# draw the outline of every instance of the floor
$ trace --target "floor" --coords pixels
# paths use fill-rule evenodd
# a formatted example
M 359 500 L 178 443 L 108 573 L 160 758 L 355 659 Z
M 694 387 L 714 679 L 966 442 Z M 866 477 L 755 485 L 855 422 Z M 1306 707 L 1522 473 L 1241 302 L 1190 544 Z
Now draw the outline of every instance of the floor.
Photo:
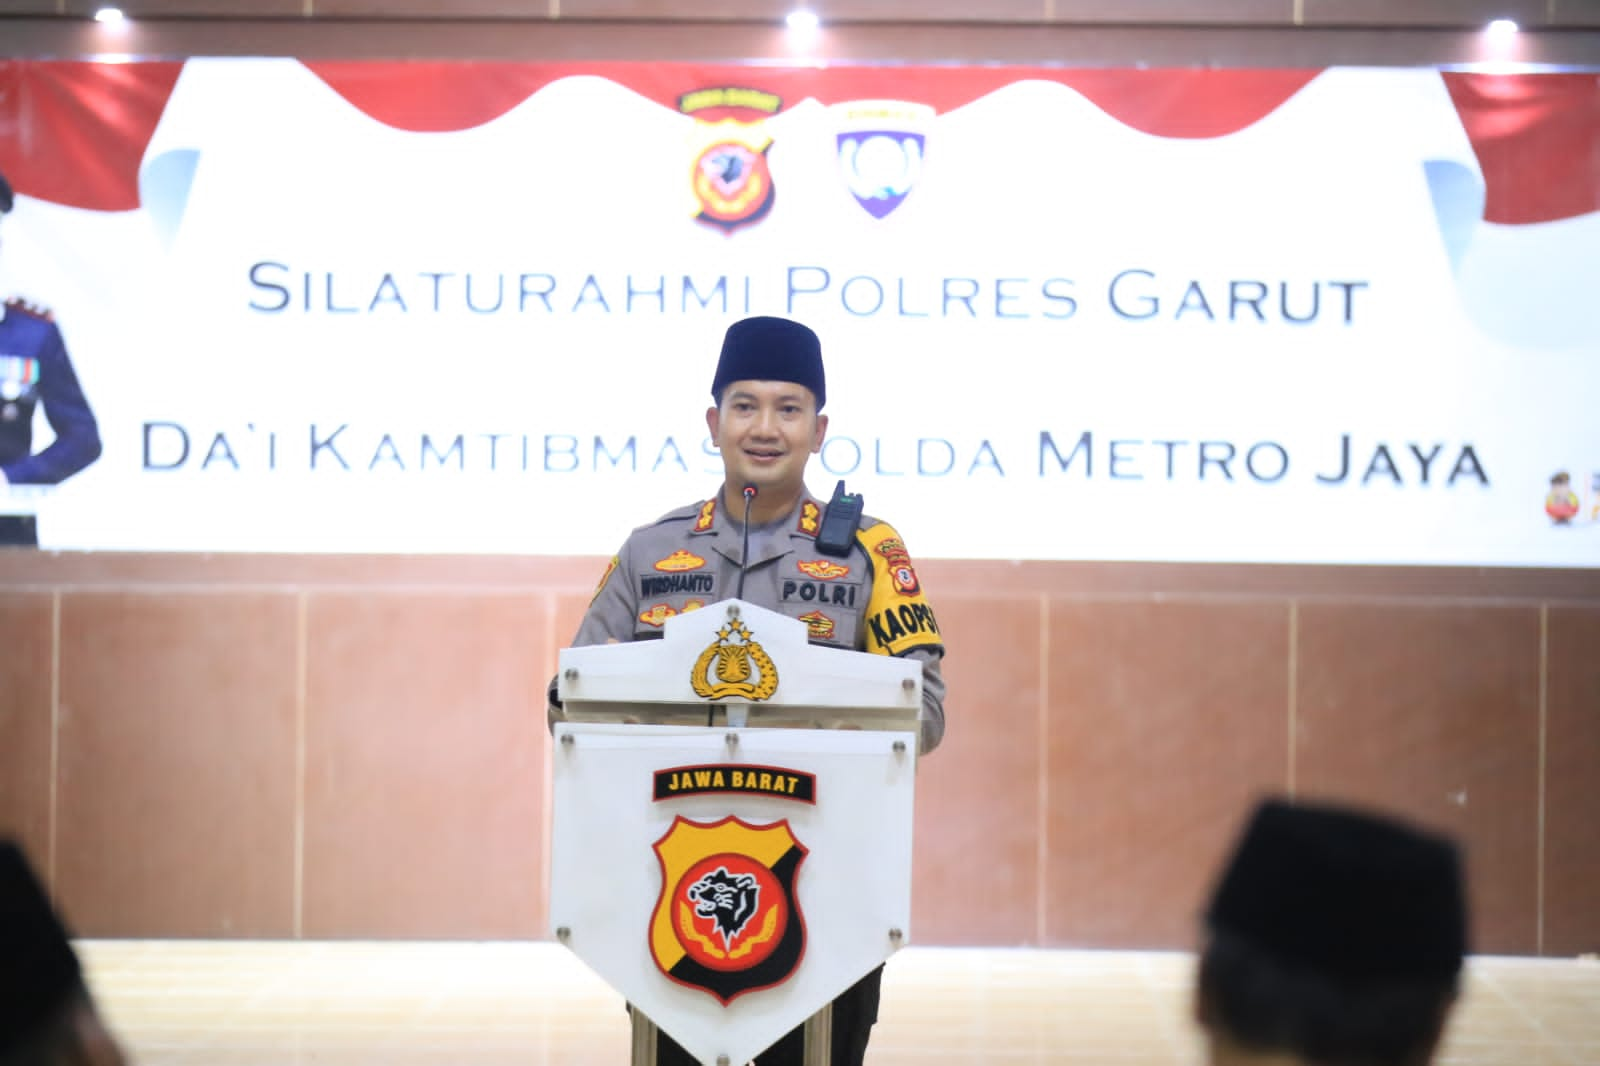
M 628 1027 L 620 1000 L 566 950 L 552 943 L 467 943 L 88 941 L 79 945 L 100 1009 L 142 1066 L 502 1066 L 624 1066 L 628 1060 Z M 1072 1064 L 1124 1066 L 1199 1066 L 1202 1048 L 1186 1014 L 1193 959 L 1185 954 L 913 948 L 898 954 L 887 971 L 882 1012 L 868 1057 L 869 1066 L 938 1062 L 993 1066 Z M 1449 1030 L 1441 1063 L 1477 1066 L 1600 1066 L 1600 961 L 1475 958 L 1469 965 L 1467 992 Z

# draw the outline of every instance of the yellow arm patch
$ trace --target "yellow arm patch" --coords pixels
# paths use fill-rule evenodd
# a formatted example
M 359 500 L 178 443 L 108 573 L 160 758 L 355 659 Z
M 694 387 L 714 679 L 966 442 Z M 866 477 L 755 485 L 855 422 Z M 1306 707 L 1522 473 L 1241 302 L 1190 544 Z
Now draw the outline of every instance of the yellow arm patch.
M 873 579 L 865 620 L 865 647 L 868 652 L 899 655 L 918 647 L 942 647 L 942 640 L 935 617 L 922 591 L 920 582 L 902 540 L 892 526 L 881 522 L 868 529 L 857 532 L 857 540 L 865 549 L 872 566 Z
M 591 598 L 590 606 L 592 606 L 603 590 L 612 574 L 619 567 L 620 555 L 614 555 L 609 562 Z

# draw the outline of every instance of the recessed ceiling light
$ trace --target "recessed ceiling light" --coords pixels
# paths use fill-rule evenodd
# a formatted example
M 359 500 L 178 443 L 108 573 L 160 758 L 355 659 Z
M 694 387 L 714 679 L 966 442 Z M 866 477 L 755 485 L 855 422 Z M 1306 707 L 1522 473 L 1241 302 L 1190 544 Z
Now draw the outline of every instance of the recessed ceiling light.
M 819 22 L 818 16 L 814 12 L 804 9 L 798 9 L 786 15 L 786 23 L 791 30 L 804 32 L 817 29 Z
M 101 7 L 94 14 L 94 20 L 101 23 L 112 24 L 121 23 L 125 18 L 124 13 L 120 8 L 112 7 Z
M 1519 26 L 1515 21 L 1505 18 L 1501 18 L 1491 21 L 1486 28 L 1486 33 L 1492 37 L 1499 38 L 1507 38 L 1519 32 Z

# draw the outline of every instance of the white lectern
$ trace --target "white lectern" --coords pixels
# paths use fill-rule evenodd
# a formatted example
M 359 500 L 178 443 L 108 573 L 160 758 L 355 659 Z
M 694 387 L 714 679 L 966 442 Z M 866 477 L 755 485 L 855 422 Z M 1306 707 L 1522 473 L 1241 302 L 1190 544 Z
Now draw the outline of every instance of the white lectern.
M 554 934 L 634 1006 L 633 1066 L 653 1066 L 656 1025 L 707 1066 L 740 1066 L 804 1022 L 807 1064 L 829 1062 L 830 1001 L 909 942 L 911 847 L 921 674 L 916 661 L 812 646 L 806 624 L 744 601 L 726 600 L 666 620 L 661 640 L 567 649 L 560 656 L 559 690 L 567 720 L 555 728 L 551 910 Z

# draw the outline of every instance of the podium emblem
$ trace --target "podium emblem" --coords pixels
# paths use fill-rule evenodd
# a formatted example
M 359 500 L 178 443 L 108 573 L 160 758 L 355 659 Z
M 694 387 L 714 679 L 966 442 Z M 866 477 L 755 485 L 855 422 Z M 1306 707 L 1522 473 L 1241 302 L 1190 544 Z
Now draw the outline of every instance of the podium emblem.
M 717 631 L 717 638 L 703 650 L 692 668 L 691 683 L 696 694 L 706 699 L 737 697 L 755 701 L 767 700 L 776 692 L 779 680 L 775 664 L 741 621 L 734 619 Z
M 808 850 L 795 838 L 787 820 L 756 826 L 731 815 L 713 823 L 694 822 L 679 815 L 654 848 L 662 869 L 662 889 L 649 929 L 650 952 L 661 972 L 677 983 L 709 993 L 726 1006 L 740 995 L 781 984 L 794 974 L 805 952 L 805 930 L 795 891 L 796 873 Z

